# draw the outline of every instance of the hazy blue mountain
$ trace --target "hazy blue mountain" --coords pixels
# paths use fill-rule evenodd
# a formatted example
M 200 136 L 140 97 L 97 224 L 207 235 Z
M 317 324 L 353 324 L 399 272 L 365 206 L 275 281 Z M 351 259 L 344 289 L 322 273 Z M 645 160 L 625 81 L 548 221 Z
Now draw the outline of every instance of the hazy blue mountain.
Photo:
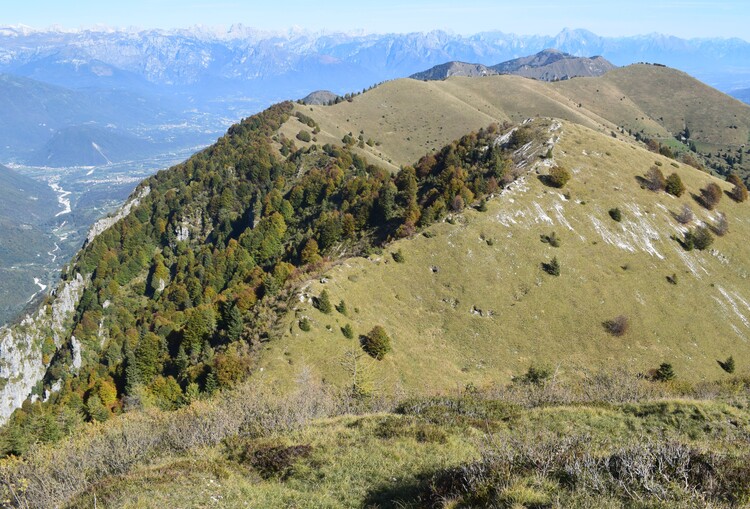
M 585 30 L 564 30 L 554 36 L 530 36 L 491 32 L 462 36 L 439 31 L 424 33 L 372 35 L 352 34 L 320 34 L 298 31 L 267 33 L 238 26 L 224 32 L 212 32 L 200 29 L 175 30 L 54 32 L 15 28 L 0 29 L 0 70 L 64 84 L 70 87 L 103 85 L 137 90 L 169 88 L 174 95 L 223 111 L 237 111 L 243 102 L 257 106 L 285 97 L 302 97 L 313 90 L 328 89 L 341 94 L 365 87 L 382 80 L 406 76 L 448 61 L 461 61 L 492 65 L 552 48 L 577 56 L 601 55 L 617 66 L 640 61 L 657 62 L 679 68 L 727 91 L 750 83 L 750 43 L 739 39 L 685 39 L 659 34 L 616 38 L 602 37 Z M 208 104 L 200 103 L 209 97 L 214 100 Z
M 194 125 L 195 114 L 186 110 L 187 106 L 169 98 L 147 95 L 125 88 L 116 89 L 98 88 L 71 89 L 16 75 L 0 74 L 0 140 L 0 160 L 14 159 L 22 163 L 40 164 L 39 152 L 45 152 L 49 144 L 54 144 L 62 130 L 86 124 L 86 129 L 117 130 L 127 133 L 128 137 L 140 139 L 139 146 L 146 149 L 155 141 L 167 142 L 172 140 L 178 145 L 196 143 L 190 140 L 182 140 L 186 131 L 197 132 L 199 138 L 208 143 L 212 139 L 203 133 L 205 126 Z M 52 165 L 78 165 L 91 164 L 84 158 L 76 159 L 73 152 L 74 147 L 68 147 L 64 163 Z M 103 87 L 107 86 L 106 80 L 113 76 L 105 77 Z M 220 130 L 222 125 L 216 125 L 213 130 Z M 139 155 L 144 156 L 148 154 L 147 150 Z M 139 154 L 130 152 L 127 157 Z
M 129 160 L 140 159 L 158 151 L 159 147 L 147 140 L 138 138 L 121 131 L 92 125 L 83 125 L 63 128 L 55 133 L 44 146 L 33 153 L 28 159 L 29 163 L 35 166 L 63 167 L 78 166 L 100 166 Z
M 52 217 L 60 209 L 55 194 L 48 185 L 24 176 L 0 164 L 0 190 L 2 190 L 2 200 L 0 200 L 0 219 L 9 220 L 29 224 L 38 225 Z

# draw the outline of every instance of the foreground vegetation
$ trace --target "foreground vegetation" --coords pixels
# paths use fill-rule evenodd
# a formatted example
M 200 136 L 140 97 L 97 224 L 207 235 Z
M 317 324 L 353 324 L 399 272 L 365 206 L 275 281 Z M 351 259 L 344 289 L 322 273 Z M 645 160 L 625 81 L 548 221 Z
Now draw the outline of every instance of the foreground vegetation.
M 432 397 L 356 397 L 313 380 L 305 370 L 300 371 L 296 391 L 282 396 L 263 383 L 247 384 L 172 413 L 153 409 L 129 413 L 106 424 L 92 424 L 58 446 L 36 445 L 22 459 L 4 459 L 0 467 L 4 503 L 12 507 L 92 507 L 96 502 L 104 507 L 202 507 L 213 504 L 229 507 L 739 507 L 750 502 L 750 412 L 750 378 L 741 376 L 714 383 L 652 382 L 627 372 L 589 374 L 578 380 L 560 380 L 552 371 L 535 366 L 508 385 L 463 389 L 455 394 Z

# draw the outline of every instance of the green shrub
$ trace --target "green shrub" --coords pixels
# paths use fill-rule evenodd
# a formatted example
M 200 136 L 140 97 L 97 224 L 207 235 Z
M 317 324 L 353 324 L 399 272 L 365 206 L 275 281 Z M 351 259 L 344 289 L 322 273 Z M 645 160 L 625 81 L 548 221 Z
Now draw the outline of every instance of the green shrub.
M 311 329 L 311 325 L 309 320 L 306 316 L 300 320 L 298 325 L 301 330 L 305 332 L 309 332 Z
M 662 363 L 656 371 L 654 375 L 654 379 L 658 381 L 666 382 L 674 379 L 676 375 L 675 374 L 672 365 L 669 363 Z
M 342 299 L 335 307 L 336 310 L 341 314 L 345 316 L 348 316 L 348 310 L 345 301 Z
M 670 194 L 679 197 L 683 194 L 686 189 L 681 179 L 678 174 L 672 173 L 667 177 L 666 182 L 665 191 Z
M 553 276 L 560 276 L 560 265 L 556 257 L 553 257 L 551 261 L 547 263 L 542 263 L 542 267 L 544 271 Z
M 513 149 L 519 148 L 523 146 L 532 140 L 532 134 L 530 129 L 526 127 L 520 127 L 515 129 L 511 135 L 508 142 L 508 148 Z
M 330 301 L 329 295 L 326 289 L 324 289 L 316 300 L 315 305 L 322 313 L 329 314 L 332 312 L 333 307 Z
M 353 339 L 354 335 L 354 332 L 352 327 L 351 324 L 347 323 L 341 329 L 342 334 L 348 339 Z
M 608 211 L 610 216 L 614 221 L 619 222 L 622 220 L 622 214 L 619 208 L 613 208 Z
M 721 368 L 726 372 L 730 374 L 734 373 L 735 369 L 735 362 L 732 356 L 730 356 L 724 361 L 717 361 Z
M 552 372 L 550 368 L 545 366 L 535 366 L 533 364 L 523 376 L 513 378 L 513 382 L 531 385 L 543 385 L 552 377 Z
M 543 243 L 547 243 L 553 247 L 559 247 L 560 245 L 560 241 L 555 232 L 550 233 L 552 234 L 546 235 L 540 235 L 540 239 Z
M 401 249 L 399 249 L 399 250 L 391 254 L 395 262 L 399 263 L 403 263 L 405 262 L 405 258 Z
M 311 136 L 309 132 L 305 130 L 301 130 L 296 136 L 297 139 L 304 142 L 310 142 L 311 140 Z
M 707 227 L 696 227 L 695 229 L 687 232 L 683 243 L 684 248 L 689 251 L 693 249 L 706 250 L 713 242 L 713 237 Z
M 547 180 L 550 185 L 557 188 L 563 188 L 571 178 L 571 174 L 565 167 L 557 166 L 550 169 L 549 174 Z
M 390 338 L 383 327 L 379 325 L 374 327 L 367 335 L 361 338 L 362 347 L 365 352 L 372 357 L 378 360 L 382 360 L 387 353 L 391 351 L 391 342 Z

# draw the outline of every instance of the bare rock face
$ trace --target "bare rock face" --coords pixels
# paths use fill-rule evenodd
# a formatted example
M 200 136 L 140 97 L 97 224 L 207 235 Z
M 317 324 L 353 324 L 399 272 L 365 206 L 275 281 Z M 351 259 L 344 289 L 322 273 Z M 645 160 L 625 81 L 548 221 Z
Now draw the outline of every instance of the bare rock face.
M 87 235 L 86 242 L 84 243 L 88 244 L 93 241 L 96 237 L 108 229 L 118 221 L 128 215 L 133 208 L 138 206 L 143 199 L 150 194 L 151 188 L 147 186 L 144 187 L 134 196 L 119 209 L 115 215 L 110 216 L 100 219 L 91 226 Z
M 50 337 L 58 348 L 64 343 L 66 331 L 65 323 L 74 312 L 83 293 L 86 281 L 80 274 L 76 274 L 74 279 L 62 283 L 53 294 L 53 302 L 42 307 L 33 315 L 28 315 L 21 323 L 11 327 L 0 328 L 0 400 L 0 424 L 5 423 L 16 408 L 20 407 L 44 376 L 48 365 L 43 357 L 42 346 L 45 340 Z
M 340 100 L 340 96 L 332 92 L 325 90 L 319 90 L 311 93 L 301 100 L 302 103 L 306 105 L 326 105 L 331 104 L 338 100 Z

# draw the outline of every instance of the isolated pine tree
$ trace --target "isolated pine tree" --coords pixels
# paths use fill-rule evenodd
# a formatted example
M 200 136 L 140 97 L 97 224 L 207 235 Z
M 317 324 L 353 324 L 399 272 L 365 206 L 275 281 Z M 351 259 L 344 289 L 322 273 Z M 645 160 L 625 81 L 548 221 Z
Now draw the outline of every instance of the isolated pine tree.
M 730 356 L 724 361 L 718 361 L 719 364 L 722 369 L 726 372 L 730 374 L 734 373 L 735 369 L 735 362 L 732 356 Z

